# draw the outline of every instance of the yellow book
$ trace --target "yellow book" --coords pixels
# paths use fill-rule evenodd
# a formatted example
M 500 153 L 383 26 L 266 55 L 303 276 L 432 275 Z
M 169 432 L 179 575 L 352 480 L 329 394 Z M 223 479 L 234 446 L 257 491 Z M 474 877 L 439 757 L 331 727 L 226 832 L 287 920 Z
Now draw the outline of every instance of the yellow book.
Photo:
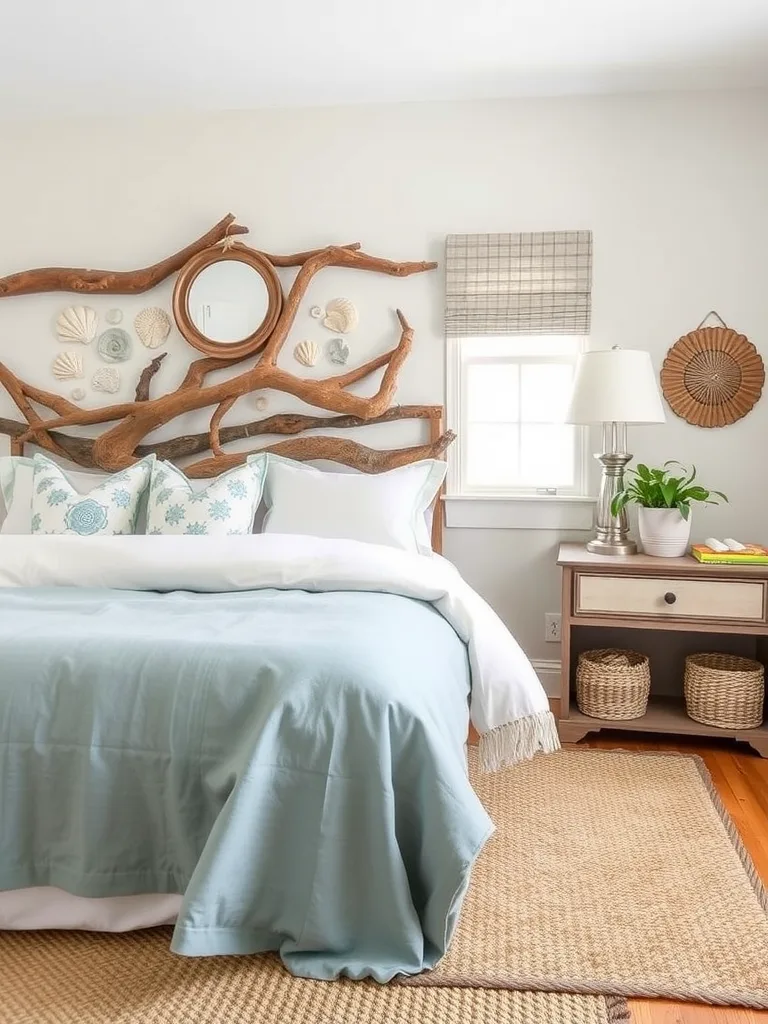
M 702 563 L 735 565 L 742 564 L 768 564 L 768 548 L 752 544 L 746 545 L 743 551 L 733 551 L 717 552 L 705 545 L 700 544 L 691 546 L 691 555 Z

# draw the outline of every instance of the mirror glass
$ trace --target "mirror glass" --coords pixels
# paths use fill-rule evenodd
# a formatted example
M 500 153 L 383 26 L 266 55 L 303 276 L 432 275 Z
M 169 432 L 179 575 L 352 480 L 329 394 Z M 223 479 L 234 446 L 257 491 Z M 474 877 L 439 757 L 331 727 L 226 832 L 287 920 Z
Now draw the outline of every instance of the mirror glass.
M 256 332 L 266 317 L 269 305 L 269 297 L 266 284 L 260 273 L 247 263 L 236 259 L 225 259 L 211 264 L 203 269 L 194 279 L 188 292 L 187 303 L 189 316 L 197 330 L 207 339 L 224 344 L 240 342 Z

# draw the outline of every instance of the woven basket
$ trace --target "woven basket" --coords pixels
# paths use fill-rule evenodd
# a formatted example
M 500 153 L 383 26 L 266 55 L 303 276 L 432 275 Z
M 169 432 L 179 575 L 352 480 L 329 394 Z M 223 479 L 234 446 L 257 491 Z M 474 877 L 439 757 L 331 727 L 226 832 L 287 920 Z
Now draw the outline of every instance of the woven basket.
M 764 676 L 764 665 L 751 659 L 728 654 L 714 653 L 700 653 L 687 656 L 685 665 L 684 688 L 687 714 L 694 720 L 700 723 L 724 729 L 749 729 L 758 727 L 762 724 L 765 693 Z
M 650 673 L 648 657 L 635 651 L 616 649 L 598 649 L 584 652 L 579 656 L 576 679 L 577 704 L 582 713 L 591 717 L 613 720 L 627 720 L 641 717 L 646 713 L 650 690 Z

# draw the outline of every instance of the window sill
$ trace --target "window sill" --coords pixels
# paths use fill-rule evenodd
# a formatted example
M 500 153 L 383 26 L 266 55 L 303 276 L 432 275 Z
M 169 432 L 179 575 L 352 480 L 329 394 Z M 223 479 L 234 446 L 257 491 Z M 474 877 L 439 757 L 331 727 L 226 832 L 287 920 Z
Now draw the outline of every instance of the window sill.
M 516 497 L 479 495 L 475 496 L 454 496 L 448 495 L 443 498 L 445 509 L 445 524 L 447 528 L 512 529 L 547 530 L 592 530 L 596 498 L 588 496 L 522 496 Z

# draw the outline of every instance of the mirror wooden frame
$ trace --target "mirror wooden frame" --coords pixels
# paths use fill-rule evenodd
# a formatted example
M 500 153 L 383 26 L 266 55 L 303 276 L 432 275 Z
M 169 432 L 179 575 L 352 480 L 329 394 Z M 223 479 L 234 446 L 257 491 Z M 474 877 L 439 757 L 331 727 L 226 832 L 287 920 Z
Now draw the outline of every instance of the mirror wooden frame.
M 205 355 L 227 359 L 240 359 L 257 352 L 265 346 L 277 323 L 282 310 L 284 297 L 281 285 L 273 266 L 263 254 L 235 241 L 225 248 L 217 246 L 206 249 L 192 257 L 180 270 L 174 288 L 172 304 L 174 317 L 179 331 L 188 343 Z M 203 270 L 219 262 L 232 260 L 245 263 L 257 272 L 265 282 L 268 298 L 267 313 L 256 331 L 234 343 L 219 342 L 209 339 L 196 327 L 189 312 L 188 299 L 192 284 Z

